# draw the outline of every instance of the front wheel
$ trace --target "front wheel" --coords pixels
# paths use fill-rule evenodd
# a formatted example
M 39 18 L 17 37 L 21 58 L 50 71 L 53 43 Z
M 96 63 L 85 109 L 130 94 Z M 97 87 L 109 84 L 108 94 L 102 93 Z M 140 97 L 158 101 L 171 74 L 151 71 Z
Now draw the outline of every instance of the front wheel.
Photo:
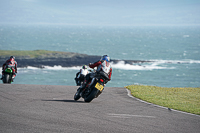
M 5 74 L 3 79 L 3 83 L 11 83 L 10 75 L 9 74 Z
M 80 90 L 79 90 L 75 93 L 74 98 L 75 102 L 76 101 L 80 99 L 81 95 L 80 97 Z

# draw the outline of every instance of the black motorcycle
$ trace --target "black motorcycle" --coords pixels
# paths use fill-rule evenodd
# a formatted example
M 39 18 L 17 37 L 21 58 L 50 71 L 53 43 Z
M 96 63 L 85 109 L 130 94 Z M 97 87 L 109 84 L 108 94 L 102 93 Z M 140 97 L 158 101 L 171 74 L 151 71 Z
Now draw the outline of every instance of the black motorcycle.
M 104 89 L 104 85 L 107 83 L 109 78 L 108 75 L 103 72 L 104 71 L 96 72 L 95 71 L 91 74 L 90 75 L 92 79 L 90 83 L 86 86 L 86 88 L 81 91 L 80 86 L 74 96 L 74 100 L 76 101 L 82 97 L 83 98 L 85 102 L 90 102 L 95 98 L 96 98 L 101 94 Z

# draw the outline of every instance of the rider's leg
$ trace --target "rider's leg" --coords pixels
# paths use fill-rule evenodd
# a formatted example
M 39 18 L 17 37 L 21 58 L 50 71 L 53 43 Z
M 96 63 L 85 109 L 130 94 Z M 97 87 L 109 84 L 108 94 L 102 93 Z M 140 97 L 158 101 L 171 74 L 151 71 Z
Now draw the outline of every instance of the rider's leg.
M 13 72 L 12 81 L 12 83 L 14 79 L 16 76 L 15 69 L 13 68 L 12 67 Z
M 1 79 L 2 81 L 3 77 L 4 74 L 2 70 L 2 75 Z
M 4 74 L 4 70 L 2 70 L 2 74 L 1 81 L 3 78 Z
M 88 84 L 91 80 L 90 75 L 92 74 L 90 73 L 86 75 L 85 80 L 83 84 L 80 88 L 81 88 L 81 90 L 85 89 Z

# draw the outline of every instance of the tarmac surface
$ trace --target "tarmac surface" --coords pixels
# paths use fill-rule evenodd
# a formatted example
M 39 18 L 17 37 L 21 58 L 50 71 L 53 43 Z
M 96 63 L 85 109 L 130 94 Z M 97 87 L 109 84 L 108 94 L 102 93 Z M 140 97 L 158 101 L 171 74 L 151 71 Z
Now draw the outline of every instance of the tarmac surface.
M 114 87 L 105 87 L 105 89 L 101 95 L 90 103 L 85 103 L 82 98 L 78 101 L 74 101 L 73 98 L 77 88 L 76 86 L 43 85 L 7 84 L 0 84 L 0 133 L 56 133 L 60 132 L 67 133 L 200 133 L 200 116 L 169 110 L 152 105 L 153 104 L 144 103 L 128 96 L 126 88 Z

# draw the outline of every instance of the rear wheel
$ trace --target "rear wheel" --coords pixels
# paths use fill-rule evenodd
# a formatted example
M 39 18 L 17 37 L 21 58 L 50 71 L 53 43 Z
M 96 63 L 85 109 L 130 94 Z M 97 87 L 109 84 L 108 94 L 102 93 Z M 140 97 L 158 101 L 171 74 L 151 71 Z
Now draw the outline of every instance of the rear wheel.
M 98 91 L 95 87 L 90 94 L 86 97 L 84 99 L 85 102 L 91 102 L 95 97 Z

